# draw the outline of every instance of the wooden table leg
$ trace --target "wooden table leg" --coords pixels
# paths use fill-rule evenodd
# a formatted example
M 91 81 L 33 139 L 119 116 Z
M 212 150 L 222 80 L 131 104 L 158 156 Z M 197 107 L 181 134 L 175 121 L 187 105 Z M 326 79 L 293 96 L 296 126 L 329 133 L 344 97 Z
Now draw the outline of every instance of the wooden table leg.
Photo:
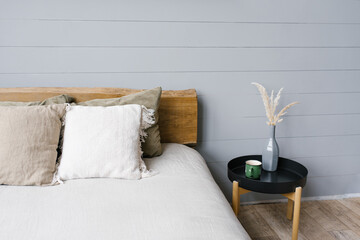
M 233 185 L 232 202 L 232 206 L 235 214 L 237 217 L 239 210 L 239 185 L 237 181 L 233 181 Z
M 301 187 L 297 187 L 295 191 L 294 207 L 293 222 L 292 236 L 292 240 L 297 240 L 298 238 L 298 231 L 299 225 L 300 211 L 301 199 L 302 189 Z
M 301 197 L 302 189 L 301 187 L 297 187 L 294 192 L 282 194 L 284 196 L 288 198 L 287 214 L 287 218 L 290 220 L 294 219 L 293 220 L 292 239 L 293 240 L 297 240 L 298 238 L 298 233 L 299 223 L 300 213 Z
M 287 218 L 290 220 L 292 220 L 293 214 L 294 205 L 294 201 L 290 199 L 288 199 L 287 212 Z

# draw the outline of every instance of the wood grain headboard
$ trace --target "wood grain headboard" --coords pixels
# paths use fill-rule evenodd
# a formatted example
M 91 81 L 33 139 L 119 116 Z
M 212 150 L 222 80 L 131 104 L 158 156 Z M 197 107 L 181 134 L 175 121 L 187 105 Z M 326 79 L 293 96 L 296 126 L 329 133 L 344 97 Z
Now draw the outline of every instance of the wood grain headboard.
M 162 142 L 167 142 L 185 144 L 191 146 L 195 146 L 197 142 L 197 97 L 195 89 L 189 89 L 187 90 L 166 90 L 162 92 L 159 113 L 159 123 Z M 0 101 L 39 101 L 54 96 L 62 94 L 67 94 L 75 98 L 77 102 L 95 99 L 112 98 L 119 97 L 138 92 L 143 90 L 128 89 L 124 88 L 0 88 Z

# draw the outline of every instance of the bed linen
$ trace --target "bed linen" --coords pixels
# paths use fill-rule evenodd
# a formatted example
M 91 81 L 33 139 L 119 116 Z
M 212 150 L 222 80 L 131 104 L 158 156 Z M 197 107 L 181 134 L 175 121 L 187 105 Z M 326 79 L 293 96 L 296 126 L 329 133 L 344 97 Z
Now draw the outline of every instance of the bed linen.
M 137 180 L 111 179 L 80 179 L 67 181 L 63 184 L 47 187 L 0 186 L 0 239 L 42 239 L 74 239 L 79 240 L 106 239 L 131 239 L 138 240 L 147 239 L 151 240 L 202 239 L 210 240 L 215 239 L 250 239 L 248 235 L 233 213 L 229 204 L 213 179 L 204 160 L 199 153 L 188 147 L 178 144 L 163 144 L 163 155 L 145 161 L 149 168 L 159 172 L 154 177 Z

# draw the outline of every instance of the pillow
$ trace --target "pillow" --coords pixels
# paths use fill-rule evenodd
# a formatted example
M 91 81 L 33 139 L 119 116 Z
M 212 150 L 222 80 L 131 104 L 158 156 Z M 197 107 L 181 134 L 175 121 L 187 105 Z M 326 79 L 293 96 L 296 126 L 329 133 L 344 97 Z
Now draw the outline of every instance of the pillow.
M 77 105 L 86 106 L 111 106 L 131 104 L 135 104 L 144 105 L 146 108 L 155 110 L 155 121 L 150 128 L 146 129 L 148 136 L 142 144 L 142 149 L 144 153 L 144 157 L 153 157 L 161 155 L 162 152 L 160 138 L 160 133 L 158 123 L 158 110 L 160 102 L 161 93 L 162 91 L 161 86 L 153 89 L 143 91 L 138 93 L 132 94 L 118 98 L 104 99 L 97 99 L 84 102 L 77 103 Z
M 43 100 L 44 101 L 25 102 L 20 102 L 4 101 L 0 101 L 0 106 L 33 106 L 44 105 L 59 104 L 70 103 L 74 102 L 74 98 L 68 95 L 59 95 Z
M 56 168 L 57 150 L 61 126 L 61 119 L 65 112 L 65 104 L 60 105 L 38 106 L 0 106 L 0 184 L 15 185 L 48 185 L 52 183 Z
M 99 177 L 110 178 L 139 179 L 150 175 L 146 168 L 141 156 L 142 154 L 140 140 L 146 136 L 145 129 L 154 123 L 153 115 L 154 111 L 148 110 L 144 107 L 139 105 L 131 104 L 132 105 L 104 107 L 72 106 L 68 108 L 66 116 L 62 157 L 58 169 L 57 177 L 58 181 L 73 179 Z
M 51 97 L 42 101 L 26 102 L 20 102 L 4 101 L 0 101 L 0 106 L 30 106 L 47 105 L 58 104 L 71 103 L 75 101 L 75 99 L 69 95 L 63 94 L 64 95 L 60 95 L 52 97 Z M 61 149 L 63 133 L 63 128 L 61 129 L 59 145 L 57 150 L 58 154 L 58 159 L 61 155 Z

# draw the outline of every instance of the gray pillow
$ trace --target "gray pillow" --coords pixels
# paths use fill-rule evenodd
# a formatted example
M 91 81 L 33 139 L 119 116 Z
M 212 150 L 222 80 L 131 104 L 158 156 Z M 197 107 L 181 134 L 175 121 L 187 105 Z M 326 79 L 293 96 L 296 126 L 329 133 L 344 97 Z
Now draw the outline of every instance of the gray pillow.
M 162 91 L 161 87 L 156 87 L 158 88 L 151 89 L 117 98 L 101 99 L 96 99 L 83 102 L 76 103 L 76 105 L 89 106 L 111 106 L 131 104 L 136 104 L 143 105 L 148 108 L 155 110 L 155 123 L 151 127 L 146 130 L 148 136 L 142 144 L 142 150 L 144 154 L 144 157 L 153 157 L 161 155 L 162 153 L 160 138 L 160 133 L 158 123 L 158 110 Z

